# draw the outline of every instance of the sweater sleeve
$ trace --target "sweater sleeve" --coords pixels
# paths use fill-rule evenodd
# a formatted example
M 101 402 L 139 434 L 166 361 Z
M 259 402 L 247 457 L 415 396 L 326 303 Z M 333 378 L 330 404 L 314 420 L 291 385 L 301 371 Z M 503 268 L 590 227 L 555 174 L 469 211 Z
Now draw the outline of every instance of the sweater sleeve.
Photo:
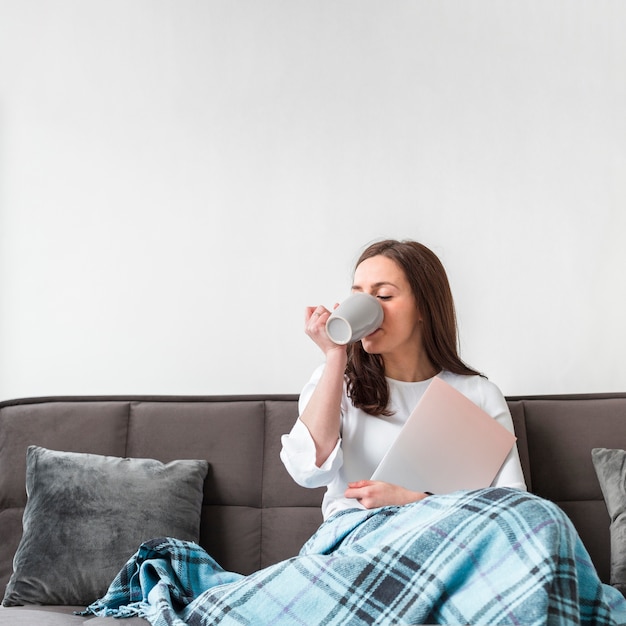
M 512 418 L 506 400 L 498 387 L 489 381 L 484 380 L 483 389 L 483 409 L 508 430 L 514 434 L 514 428 Z M 492 484 L 495 487 L 509 487 L 523 490 L 527 490 L 516 443 L 507 457 Z
M 338 441 L 334 449 L 320 468 L 315 463 L 315 445 L 308 429 L 299 417 L 289 434 L 281 437 L 282 446 L 280 457 L 285 467 L 296 483 L 304 487 L 313 488 L 328 485 L 336 475 L 343 462 L 343 456 L 341 446 L 341 441 Z
M 281 437 L 282 448 L 280 453 L 280 457 L 285 467 L 296 483 L 307 488 L 326 486 L 334 479 L 343 463 L 343 454 L 340 438 L 326 461 L 319 467 L 315 464 L 316 454 L 314 441 L 306 425 L 298 418 L 289 433 Z M 314 373 L 300 395 L 299 402 L 299 413 L 301 414 L 308 402 L 321 376 L 324 366 L 320 366 Z

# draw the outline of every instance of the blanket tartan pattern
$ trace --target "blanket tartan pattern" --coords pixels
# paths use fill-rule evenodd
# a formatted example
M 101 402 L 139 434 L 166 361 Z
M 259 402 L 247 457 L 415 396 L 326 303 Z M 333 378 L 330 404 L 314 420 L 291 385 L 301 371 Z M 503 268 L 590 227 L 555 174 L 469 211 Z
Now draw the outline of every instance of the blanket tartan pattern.
M 491 488 L 430 497 L 410 505 L 385 507 L 366 511 L 354 509 L 339 513 L 327 520 L 303 547 L 298 556 L 246 576 L 224 571 L 199 545 L 170 538 L 157 539 L 143 544 L 115 579 L 106 595 L 86 609 L 85 614 L 120 617 L 143 616 L 154 626 L 262 625 L 266 624 L 295 626 L 439 624 L 626 625 L 626 601 L 618 590 L 601 583 L 588 554 L 567 516 L 554 504 L 526 492 L 511 489 Z

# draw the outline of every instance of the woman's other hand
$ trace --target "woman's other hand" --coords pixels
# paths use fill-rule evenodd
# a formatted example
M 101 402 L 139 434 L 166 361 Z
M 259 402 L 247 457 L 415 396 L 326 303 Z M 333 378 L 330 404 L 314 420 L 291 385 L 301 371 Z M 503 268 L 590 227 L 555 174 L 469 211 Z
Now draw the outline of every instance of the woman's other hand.
M 344 494 L 346 498 L 354 498 L 367 509 L 376 508 L 391 505 L 402 505 L 424 499 L 429 494 L 411 491 L 399 486 L 380 481 L 364 480 L 354 482 L 348 483 L 348 488 Z

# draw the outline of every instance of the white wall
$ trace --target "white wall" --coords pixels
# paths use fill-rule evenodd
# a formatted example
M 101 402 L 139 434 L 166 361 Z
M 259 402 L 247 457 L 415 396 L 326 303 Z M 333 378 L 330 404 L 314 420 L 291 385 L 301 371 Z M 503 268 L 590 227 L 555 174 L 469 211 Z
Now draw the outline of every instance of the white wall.
M 379 237 L 415 238 L 431 246 L 446 264 L 457 300 L 463 356 L 509 394 L 626 391 L 625 347 L 626 263 L 626 3 L 619 0 L 455 1 L 393 0 L 0 0 L 0 398 L 53 394 L 298 392 L 321 357 L 302 332 L 303 310 L 307 304 L 332 304 L 347 294 L 353 262 L 364 245 Z

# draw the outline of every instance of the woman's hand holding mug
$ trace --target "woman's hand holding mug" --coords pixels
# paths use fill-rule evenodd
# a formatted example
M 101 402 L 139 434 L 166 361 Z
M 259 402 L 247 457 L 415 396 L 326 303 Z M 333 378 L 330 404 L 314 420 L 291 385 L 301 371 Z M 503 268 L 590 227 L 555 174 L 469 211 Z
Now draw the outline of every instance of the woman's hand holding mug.
M 345 346 L 339 346 L 331 340 L 326 331 L 326 325 L 331 313 L 326 307 L 320 305 L 316 307 L 307 307 L 305 315 L 305 332 L 326 355 L 331 350 L 339 348 L 345 352 Z M 337 303 L 334 308 L 337 308 Z
M 305 331 L 321 349 L 325 353 L 332 349 L 358 341 L 380 327 L 384 318 L 382 306 L 375 297 L 361 292 L 355 292 L 340 304 L 336 304 L 332 313 L 322 305 L 315 307 L 307 307 Z

